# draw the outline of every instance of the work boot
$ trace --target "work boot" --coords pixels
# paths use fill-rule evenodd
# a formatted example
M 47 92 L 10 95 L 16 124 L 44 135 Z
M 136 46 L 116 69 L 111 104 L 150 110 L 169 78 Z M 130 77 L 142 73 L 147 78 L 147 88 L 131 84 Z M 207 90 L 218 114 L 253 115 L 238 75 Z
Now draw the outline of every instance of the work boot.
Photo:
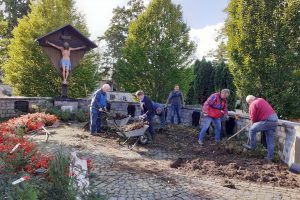
M 202 140 L 198 140 L 199 145 L 202 146 L 204 145 L 204 142 Z
M 244 145 L 242 146 L 248 150 L 253 150 L 253 149 L 250 145 L 246 144 L 242 144 Z

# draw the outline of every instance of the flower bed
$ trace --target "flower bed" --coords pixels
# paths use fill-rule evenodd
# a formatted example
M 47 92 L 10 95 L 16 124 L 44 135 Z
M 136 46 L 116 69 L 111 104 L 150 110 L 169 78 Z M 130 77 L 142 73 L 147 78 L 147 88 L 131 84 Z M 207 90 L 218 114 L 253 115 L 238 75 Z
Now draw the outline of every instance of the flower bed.
M 17 118 L 13 118 L 7 121 L 0 124 L 0 133 L 10 133 L 18 135 L 20 135 L 28 133 L 29 131 L 33 131 L 39 129 L 43 126 L 50 126 L 54 124 L 54 123 L 58 121 L 57 117 L 54 115 L 42 113 L 29 113 L 31 114 L 21 115 L 21 116 Z
M 0 158 L 3 164 L 0 169 L 0 173 L 6 171 L 16 172 L 23 171 L 34 174 L 36 170 L 41 168 L 46 169 L 48 168 L 48 163 L 52 156 L 44 155 L 38 151 L 35 144 L 29 141 L 22 136 L 28 132 L 37 130 L 44 126 L 49 126 L 54 124 L 57 120 L 56 116 L 43 113 L 36 113 L 32 114 L 23 115 L 17 118 L 14 118 L 0 124 Z
M 45 126 L 50 126 L 58 121 L 57 116 L 43 113 L 35 113 L 33 114 L 23 115 L 17 118 L 14 118 L 0 124 L 0 180 L 5 177 L 10 180 L 9 176 L 15 180 L 8 183 L 8 187 L 15 187 L 26 188 L 22 181 L 27 182 L 36 196 L 41 196 L 37 199 L 44 199 L 44 195 L 53 197 L 53 191 L 58 191 L 55 199 L 74 199 L 78 194 L 71 192 L 76 191 L 72 182 L 77 180 L 70 173 L 69 166 L 72 166 L 72 162 L 70 161 L 70 157 L 60 152 L 60 154 L 55 156 L 42 154 L 37 148 L 35 144 L 23 135 L 35 131 Z M 14 196 L 14 199 L 21 199 L 16 189 L 12 188 L 12 191 L 0 187 L 0 195 L 5 197 Z M 90 171 L 94 168 L 91 159 L 86 160 L 87 170 L 86 175 L 89 176 Z M 43 174 L 41 178 L 38 177 L 39 174 Z M 22 193 L 26 193 L 25 189 Z

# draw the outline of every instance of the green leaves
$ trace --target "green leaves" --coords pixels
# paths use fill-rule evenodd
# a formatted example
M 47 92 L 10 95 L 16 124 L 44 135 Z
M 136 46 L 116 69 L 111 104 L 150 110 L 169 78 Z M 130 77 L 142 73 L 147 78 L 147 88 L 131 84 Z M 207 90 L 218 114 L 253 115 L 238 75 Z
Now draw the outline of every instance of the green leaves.
M 88 34 L 86 26 L 82 17 L 75 9 L 73 0 L 42 0 L 35 3 L 31 3 L 30 6 L 31 12 L 26 16 L 19 20 L 19 25 L 13 29 L 13 38 L 9 39 L 11 44 L 8 47 L 8 61 L 4 64 L 3 68 L 5 75 L 5 83 L 12 85 L 14 90 L 14 95 L 33 96 L 56 96 L 60 95 L 61 80 L 59 73 L 51 64 L 49 58 L 43 53 L 41 48 L 35 40 L 39 37 L 66 24 L 71 24 L 87 36 Z M 82 61 L 73 71 L 69 81 L 70 87 L 69 95 L 72 97 L 84 97 L 93 91 L 99 78 L 97 74 L 98 58 L 96 53 L 92 52 L 85 56 L 85 57 Z
M 299 37 L 300 37 L 299 25 L 300 21 L 300 2 L 295 0 L 272 1 L 262 0 L 264 1 L 257 0 L 253 1 L 247 0 L 231 0 L 227 8 L 228 16 L 225 30 L 228 37 L 228 44 L 227 48 L 230 59 L 229 66 L 234 78 L 235 84 L 241 97 L 251 94 L 265 98 L 269 100 L 281 117 L 299 117 L 300 96 L 298 95 L 300 90 L 299 77 L 295 72 L 300 69 L 299 63 L 300 59 L 298 53 L 300 49 Z
M 143 14 L 138 17 L 138 19 L 132 22 L 129 27 L 129 33 L 122 52 L 122 57 L 118 60 L 114 77 L 118 84 L 123 88 L 131 92 L 142 89 L 155 100 L 165 100 L 170 90 L 173 88 L 174 84 L 178 84 L 186 88 L 190 84 L 186 80 L 192 77 L 190 73 L 186 76 L 184 69 L 190 65 L 192 55 L 195 49 L 194 43 L 190 41 L 189 34 L 189 27 L 183 22 L 182 13 L 180 6 L 172 4 L 170 0 L 153 0 Z

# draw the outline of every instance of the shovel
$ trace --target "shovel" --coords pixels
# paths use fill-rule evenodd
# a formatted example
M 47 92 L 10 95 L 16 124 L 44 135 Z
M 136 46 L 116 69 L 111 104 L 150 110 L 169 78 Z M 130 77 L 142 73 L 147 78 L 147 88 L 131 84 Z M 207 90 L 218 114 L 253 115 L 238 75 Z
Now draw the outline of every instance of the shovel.
M 231 140 L 231 139 L 239 134 L 249 126 L 252 124 L 250 123 L 249 123 L 241 129 L 222 143 L 224 144 L 228 141 Z

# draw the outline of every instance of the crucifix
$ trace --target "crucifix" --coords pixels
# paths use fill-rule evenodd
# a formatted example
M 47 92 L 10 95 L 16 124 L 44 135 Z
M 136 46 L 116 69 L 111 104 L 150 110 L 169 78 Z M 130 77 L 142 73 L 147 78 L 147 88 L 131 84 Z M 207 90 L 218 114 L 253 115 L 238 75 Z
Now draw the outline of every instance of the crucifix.
M 72 26 L 71 25 L 67 25 L 63 27 L 47 34 L 37 39 L 44 52 L 47 54 L 50 59 L 53 66 L 57 69 L 60 74 L 62 78 L 62 84 L 61 97 L 67 98 L 68 82 L 68 78 L 70 74 L 74 68 L 80 61 L 86 52 L 92 49 L 98 47 L 94 43 L 87 38 Z

